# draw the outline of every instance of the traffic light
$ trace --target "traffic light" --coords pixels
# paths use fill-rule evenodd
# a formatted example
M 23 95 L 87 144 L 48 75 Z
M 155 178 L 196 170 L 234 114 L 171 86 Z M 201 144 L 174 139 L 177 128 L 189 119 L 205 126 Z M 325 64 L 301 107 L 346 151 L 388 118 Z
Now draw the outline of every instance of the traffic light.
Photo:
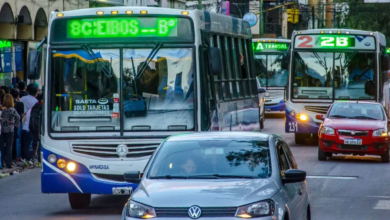
M 300 15 L 299 9 L 298 9 L 292 8 L 294 9 L 288 9 L 286 10 L 287 14 L 288 18 L 287 16 L 287 21 L 291 23 L 295 24 L 299 22 L 299 13 Z
M 294 23 L 294 9 L 287 9 L 287 17 L 288 15 L 287 20 L 289 22 Z

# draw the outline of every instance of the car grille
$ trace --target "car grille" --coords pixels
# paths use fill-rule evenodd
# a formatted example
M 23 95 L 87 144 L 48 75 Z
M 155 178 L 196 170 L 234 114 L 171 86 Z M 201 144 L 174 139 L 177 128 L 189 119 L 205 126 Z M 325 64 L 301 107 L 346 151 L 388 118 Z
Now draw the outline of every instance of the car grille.
M 344 130 L 338 130 L 338 134 L 340 135 L 353 136 L 368 136 L 368 131 L 360 131 Z
M 342 144 L 338 146 L 340 148 L 338 149 L 345 150 L 360 150 L 364 151 L 368 149 L 368 146 L 362 145 L 346 145 Z
M 84 144 L 72 144 L 72 151 L 76 154 L 84 155 L 101 158 L 120 158 L 116 151 L 118 144 Z M 136 158 L 148 156 L 151 156 L 155 150 L 159 145 L 159 143 L 126 143 L 128 150 L 128 154 L 127 152 L 126 158 Z
M 201 207 L 201 217 L 234 217 L 237 210 L 237 208 L 235 207 Z M 173 217 L 188 217 L 188 212 L 189 208 L 169 208 L 171 207 L 165 208 L 166 207 L 162 208 L 155 208 L 155 210 L 157 217 Z
M 311 106 L 305 105 L 304 108 L 307 111 L 313 112 L 315 113 L 326 114 L 330 106 Z

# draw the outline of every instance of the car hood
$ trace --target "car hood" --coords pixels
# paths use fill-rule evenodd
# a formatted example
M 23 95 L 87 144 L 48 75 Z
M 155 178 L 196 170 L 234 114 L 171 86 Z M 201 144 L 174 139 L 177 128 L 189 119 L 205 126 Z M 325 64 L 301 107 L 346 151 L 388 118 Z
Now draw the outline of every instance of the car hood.
M 189 207 L 193 205 L 197 205 L 203 207 L 208 207 L 223 206 L 236 207 L 265 199 L 271 198 L 279 189 L 279 187 L 273 179 L 269 178 L 265 179 L 211 179 L 203 180 L 205 179 L 166 180 L 144 179 L 130 198 L 141 203 L 155 207 Z
M 354 130 L 374 130 L 378 129 L 385 128 L 386 122 L 384 121 L 369 120 L 349 119 L 331 119 L 327 118 L 324 122 L 323 126 L 328 126 L 335 129 Z

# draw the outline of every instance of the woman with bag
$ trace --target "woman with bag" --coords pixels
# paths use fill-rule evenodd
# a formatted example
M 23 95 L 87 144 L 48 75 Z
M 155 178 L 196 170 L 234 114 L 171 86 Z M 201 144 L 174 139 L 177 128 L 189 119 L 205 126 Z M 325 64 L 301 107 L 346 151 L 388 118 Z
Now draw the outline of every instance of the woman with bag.
M 5 159 L 7 168 L 12 168 L 12 149 L 14 136 L 14 132 L 15 126 L 17 129 L 20 125 L 20 117 L 18 113 L 15 109 L 14 107 L 14 103 L 12 95 L 8 94 L 6 94 L 3 99 L 2 106 L 1 124 L 2 123 L 1 129 L 0 146 L 2 154 Z

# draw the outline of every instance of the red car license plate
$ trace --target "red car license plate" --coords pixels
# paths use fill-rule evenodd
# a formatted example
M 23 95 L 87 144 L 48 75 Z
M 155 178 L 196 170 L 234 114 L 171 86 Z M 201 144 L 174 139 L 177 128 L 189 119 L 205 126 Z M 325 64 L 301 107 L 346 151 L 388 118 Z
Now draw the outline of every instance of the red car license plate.
M 349 145 L 362 145 L 362 139 L 344 139 L 344 144 Z

